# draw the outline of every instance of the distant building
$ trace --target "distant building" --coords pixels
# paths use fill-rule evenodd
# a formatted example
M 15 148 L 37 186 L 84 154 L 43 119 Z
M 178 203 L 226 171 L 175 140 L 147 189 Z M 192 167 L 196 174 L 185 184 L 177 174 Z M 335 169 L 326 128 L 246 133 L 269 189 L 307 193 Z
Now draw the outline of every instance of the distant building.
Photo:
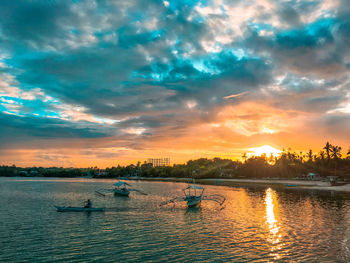
M 170 158 L 149 158 L 148 160 L 147 158 L 147 163 L 153 164 L 152 165 L 153 167 L 162 166 L 169 166 L 170 164 Z
M 106 171 L 102 169 L 99 169 L 96 173 L 97 176 L 106 176 Z

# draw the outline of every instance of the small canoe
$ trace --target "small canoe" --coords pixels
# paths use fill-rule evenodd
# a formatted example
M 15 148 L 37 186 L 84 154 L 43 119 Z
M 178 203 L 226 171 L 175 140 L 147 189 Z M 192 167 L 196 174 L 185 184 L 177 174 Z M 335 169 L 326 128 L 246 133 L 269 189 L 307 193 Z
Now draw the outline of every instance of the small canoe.
M 105 211 L 105 208 L 91 208 L 77 207 L 73 207 L 67 206 L 69 207 L 63 206 L 55 206 L 58 212 L 101 212 Z

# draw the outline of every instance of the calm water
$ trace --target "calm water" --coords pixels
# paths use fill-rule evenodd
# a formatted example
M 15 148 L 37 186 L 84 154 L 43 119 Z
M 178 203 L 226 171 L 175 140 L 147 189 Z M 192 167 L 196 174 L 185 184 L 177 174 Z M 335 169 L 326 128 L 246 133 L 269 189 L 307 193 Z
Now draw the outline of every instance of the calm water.
M 222 210 L 217 204 L 205 200 L 200 209 L 187 209 L 182 205 L 159 207 L 160 202 L 180 194 L 185 184 L 181 183 L 149 182 L 139 181 L 131 182 L 133 187 L 151 194 L 145 196 L 132 192 L 129 198 L 111 196 L 103 198 L 93 193 L 96 190 L 110 187 L 113 181 L 85 179 L 0 178 L 0 262 L 193 262 L 350 262 L 350 200 L 349 196 L 325 192 L 303 191 L 292 190 L 286 191 L 263 188 L 251 189 L 220 186 L 204 186 L 207 194 L 220 193 L 227 198 L 226 204 Z M 104 206 L 109 208 L 105 213 L 57 213 L 53 205 L 79 205 L 88 198 L 92 199 L 95 207 Z

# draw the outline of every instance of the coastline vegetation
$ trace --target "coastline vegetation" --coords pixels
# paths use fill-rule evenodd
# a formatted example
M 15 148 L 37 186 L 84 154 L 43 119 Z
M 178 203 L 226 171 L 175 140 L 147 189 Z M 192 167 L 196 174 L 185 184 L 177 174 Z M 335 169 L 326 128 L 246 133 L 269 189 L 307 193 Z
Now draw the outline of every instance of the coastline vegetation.
M 341 153 L 342 148 L 327 142 L 321 151 L 315 154 L 311 149 L 306 154 L 301 152 L 298 153 L 289 149 L 283 150 L 277 157 L 264 155 L 248 157 L 245 152 L 242 156 L 243 161 L 217 158 L 210 159 L 204 158 L 189 161 L 185 164 L 175 164 L 172 166 L 160 166 L 154 167 L 149 163 L 133 165 L 111 167 L 102 170 L 97 167 L 83 168 L 73 168 L 53 167 L 49 168 L 37 167 L 33 167 L 21 168 L 14 165 L 10 166 L 0 166 L 0 176 L 17 176 L 66 177 L 82 177 L 107 178 L 128 177 L 132 176 L 141 177 L 156 177 L 199 178 L 249 178 L 253 179 L 274 178 L 286 179 L 305 178 L 306 175 L 311 174 L 324 178 L 328 176 L 335 176 L 345 180 L 350 180 L 350 148 L 344 157 Z

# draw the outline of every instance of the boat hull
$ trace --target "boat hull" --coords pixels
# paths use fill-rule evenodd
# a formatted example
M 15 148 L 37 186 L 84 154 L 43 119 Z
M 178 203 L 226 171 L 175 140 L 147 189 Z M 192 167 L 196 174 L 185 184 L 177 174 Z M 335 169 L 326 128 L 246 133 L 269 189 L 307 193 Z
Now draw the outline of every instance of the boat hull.
M 114 189 L 114 195 L 123 196 L 129 197 L 127 196 L 129 196 L 130 192 L 126 190 L 127 191 L 122 190 Z
M 188 208 L 196 207 L 200 205 L 201 203 L 202 198 L 200 197 L 189 197 L 191 198 L 186 198 Z
M 91 208 L 75 207 L 70 207 L 62 206 L 64 207 L 59 206 L 55 206 L 58 212 L 101 212 L 105 211 L 105 208 Z

